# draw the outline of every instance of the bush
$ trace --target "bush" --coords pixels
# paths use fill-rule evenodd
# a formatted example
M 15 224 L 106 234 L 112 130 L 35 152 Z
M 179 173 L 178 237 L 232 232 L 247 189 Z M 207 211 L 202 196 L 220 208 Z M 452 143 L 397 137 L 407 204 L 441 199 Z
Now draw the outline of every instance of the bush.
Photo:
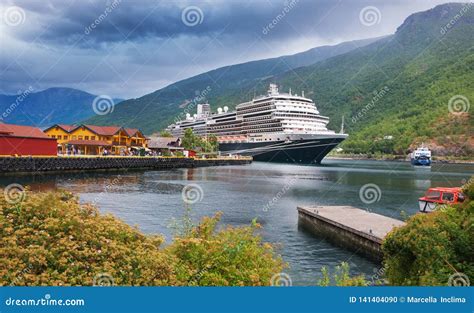
M 280 271 L 283 265 L 281 258 L 274 255 L 272 247 L 268 244 L 263 244 L 258 236 L 253 235 L 256 227 L 228 228 L 215 232 L 218 217 L 204 219 L 203 223 L 193 228 L 188 237 L 178 238 L 168 247 L 163 247 L 163 237 L 144 235 L 137 229 L 129 226 L 111 215 L 102 215 L 91 205 L 81 205 L 73 194 L 63 191 L 43 193 L 27 193 L 26 199 L 15 204 L 8 203 L 4 197 L 0 197 L 0 285 L 91 285 L 99 283 L 113 283 L 117 285 L 268 285 L 272 274 Z
M 392 231 L 384 241 L 383 246 L 386 277 L 391 285 L 427 285 L 431 286 L 442 285 L 447 285 L 450 277 L 456 273 L 462 273 L 468 277 L 474 278 L 474 201 L 469 201 L 461 206 L 453 207 L 448 207 L 430 214 L 417 214 L 408 219 L 407 224 Z
M 342 262 L 342 264 L 335 267 L 335 271 L 333 275 L 333 281 L 336 286 L 366 286 L 369 284 L 366 280 L 364 275 L 360 275 L 352 277 L 350 276 L 349 265 L 347 262 Z M 318 281 L 318 285 L 326 287 L 332 285 L 332 281 L 327 267 L 323 267 L 321 270 L 323 277 Z
M 216 227 L 220 217 L 220 213 L 211 218 L 204 218 L 200 225 L 192 229 L 190 235 L 176 239 L 167 249 L 169 253 L 175 256 L 179 261 L 176 272 L 178 279 L 187 285 L 206 286 L 260 286 L 269 285 L 273 275 L 280 272 L 284 265 L 280 257 L 274 258 L 274 250 L 270 244 L 261 242 L 260 236 L 255 236 L 255 231 L 260 226 L 256 223 L 249 227 L 228 227 L 216 232 Z

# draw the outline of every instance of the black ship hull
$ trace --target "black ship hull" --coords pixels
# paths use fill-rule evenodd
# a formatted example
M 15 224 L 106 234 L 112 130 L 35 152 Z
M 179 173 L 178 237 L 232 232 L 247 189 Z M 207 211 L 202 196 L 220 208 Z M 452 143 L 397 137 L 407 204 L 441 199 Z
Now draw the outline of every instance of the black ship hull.
M 327 138 L 309 139 L 286 141 L 256 142 L 234 143 L 219 143 L 219 150 L 223 153 L 236 154 L 248 156 L 252 156 L 255 161 L 287 163 L 310 164 L 319 164 L 326 155 L 341 142 L 346 138 L 337 137 L 335 138 Z

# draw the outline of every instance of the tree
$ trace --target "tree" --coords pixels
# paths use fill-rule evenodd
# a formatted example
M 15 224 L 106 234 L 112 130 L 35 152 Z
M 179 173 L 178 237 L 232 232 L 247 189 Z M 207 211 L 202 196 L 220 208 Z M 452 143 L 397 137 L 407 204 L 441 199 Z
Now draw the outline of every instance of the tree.
M 190 150 L 194 150 L 196 147 L 196 137 L 194 134 L 192 129 L 191 128 L 187 128 L 184 133 L 184 135 L 182 141 L 182 146 L 186 149 Z

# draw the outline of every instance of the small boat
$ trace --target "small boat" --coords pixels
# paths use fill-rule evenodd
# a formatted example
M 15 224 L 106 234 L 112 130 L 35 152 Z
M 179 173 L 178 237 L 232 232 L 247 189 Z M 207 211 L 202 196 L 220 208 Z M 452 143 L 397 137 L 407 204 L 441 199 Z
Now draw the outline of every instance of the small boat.
M 425 195 L 419 199 L 419 208 L 420 212 L 425 213 L 433 212 L 443 205 L 448 204 L 462 203 L 466 199 L 460 187 L 455 187 L 451 188 L 445 187 L 437 187 L 435 188 L 429 188 Z
M 430 166 L 431 164 L 431 151 L 426 147 L 422 145 L 422 146 L 417 148 L 416 150 L 412 152 L 410 157 L 411 159 L 411 164 L 415 166 Z

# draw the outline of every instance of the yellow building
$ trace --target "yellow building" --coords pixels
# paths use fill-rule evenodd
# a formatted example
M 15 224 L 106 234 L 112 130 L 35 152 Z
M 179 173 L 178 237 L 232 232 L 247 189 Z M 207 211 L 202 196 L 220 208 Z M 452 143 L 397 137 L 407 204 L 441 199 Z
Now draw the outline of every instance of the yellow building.
M 133 150 L 141 148 L 147 148 L 147 139 L 139 129 L 127 128 L 112 126 L 78 125 L 79 126 L 57 124 L 43 130 L 49 137 L 57 139 L 58 143 L 58 151 L 63 154 L 71 154 L 75 153 L 89 155 L 100 155 L 107 151 L 107 154 L 118 155 L 128 155 Z

